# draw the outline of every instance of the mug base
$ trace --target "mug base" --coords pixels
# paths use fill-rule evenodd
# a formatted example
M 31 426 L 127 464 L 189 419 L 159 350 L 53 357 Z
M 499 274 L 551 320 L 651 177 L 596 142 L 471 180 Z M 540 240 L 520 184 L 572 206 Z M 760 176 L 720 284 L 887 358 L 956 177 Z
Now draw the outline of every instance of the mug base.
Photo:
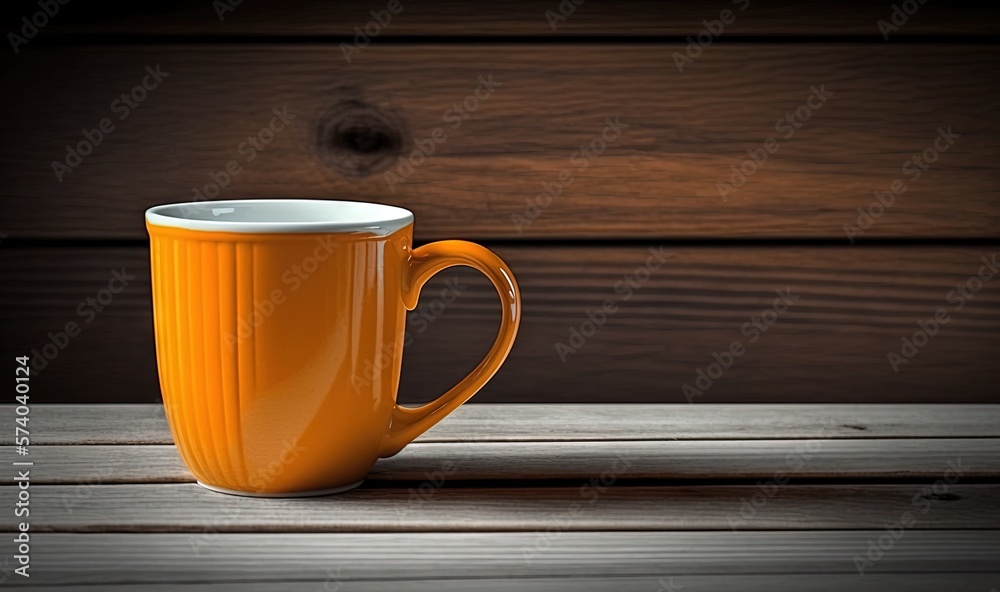
M 331 495 L 348 491 L 358 487 L 363 483 L 363 480 L 345 486 L 327 489 L 296 492 L 252 492 L 235 490 L 206 484 L 196 480 L 197 485 L 203 488 L 214 492 L 237 496 L 265 498 L 288 498 L 315 497 Z

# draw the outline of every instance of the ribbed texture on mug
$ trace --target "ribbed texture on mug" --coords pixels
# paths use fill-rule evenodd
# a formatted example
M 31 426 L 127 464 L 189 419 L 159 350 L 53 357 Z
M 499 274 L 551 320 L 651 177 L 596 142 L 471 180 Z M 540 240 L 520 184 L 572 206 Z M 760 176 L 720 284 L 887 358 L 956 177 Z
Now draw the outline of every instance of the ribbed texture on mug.
M 154 282 L 154 318 L 158 366 L 165 407 L 181 457 L 198 479 L 225 488 L 248 489 L 252 475 L 248 475 L 244 460 L 244 435 L 241 428 L 242 412 L 254 391 L 255 357 L 255 333 L 240 337 L 240 319 L 251 318 L 254 305 L 254 245 L 244 242 L 197 241 L 156 235 L 150 242 L 154 277 L 171 280 Z

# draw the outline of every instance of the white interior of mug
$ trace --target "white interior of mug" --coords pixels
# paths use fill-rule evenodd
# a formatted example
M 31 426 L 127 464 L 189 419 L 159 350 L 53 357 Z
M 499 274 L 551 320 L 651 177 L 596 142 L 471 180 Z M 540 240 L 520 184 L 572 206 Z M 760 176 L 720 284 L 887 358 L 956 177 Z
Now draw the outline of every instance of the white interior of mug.
M 194 202 L 159 205 L 146 210 L 146 220 L 153 225 L 193 230 L 252 233 L 331 233 L 364 232 L 387 235 L 412 223 L 414 215 L 406 209 L 383 204 L 351 201 L 288 199 L 262 199 Z

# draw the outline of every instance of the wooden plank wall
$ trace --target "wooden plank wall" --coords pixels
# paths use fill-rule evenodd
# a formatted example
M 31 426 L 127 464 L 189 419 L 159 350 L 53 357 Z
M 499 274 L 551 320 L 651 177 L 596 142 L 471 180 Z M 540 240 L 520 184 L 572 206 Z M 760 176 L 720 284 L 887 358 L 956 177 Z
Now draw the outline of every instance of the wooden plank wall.
M 498 251 L 516 271 L 526 301 L 521 334 L 509 361 L 476 400 L 498 402 L 997 402 L 1000 289 L 989 279 L 961 298 L 951 292 L 996 261 L 1000 215 L 999 7 L 928 2 L 891 29 L 893 3 L 717 2 L 400 2 L 401 9 L 366 48 L 342 49 L 388 3 L 293 0 L 262 7 L 243 2 L 218 16 L 211 2 L 105 8 L 70 3 L 1 62 L 5 87 L 0 133 L 0 350 L 5 358 L 59 345 L 68 321 L 82 327 L 36 377 L 37 402 L 157 401 L 143 210 L 153 204 L 215 196 L 222 198 L 295 197 L 360 199 L 393 203 L 415 211 L 417 242 L 456 237 L 481 242 Z M 422 315 L 411 318 L 412 344 L 405 355 L 402 401 L 428 400 L 446 389 L 487 351 L 498 321 L 496 297 L 482 279 L 460 270 L 444 274 L 424 291 Z M 949 320 L 895 369 L 888 358 L 942 308 Z M 113 126 L 71 170 L 53 170 L 106 117 Z M 732 21 L 698 53 L 687 44 L 726 9 Z M 785 289 L 794 301 L 765 332 L 753 326 Z M 715 379 L 700 379 L 736 340 L 747 350 Z M 244 142 L 270 123 L 277 109 L 288 123 L 254 149 Z M 616 308 L 585 340 L 574 336 L 609 298 Z M 6 7 L 8 31 L 18 31 L 37 5 Z M 449 279 L 461 287 L 456 301 L 443 307 L 434 300 Z M 411 170 L 399 161 L 430 141 L 435 149 Z M 102 293 L 115 273 L 135 276 L 119 294 Z M 146 78 L 149 87 L 131 106 L 118 100 Z M 240 172 L 220 175 L 233 160 Z

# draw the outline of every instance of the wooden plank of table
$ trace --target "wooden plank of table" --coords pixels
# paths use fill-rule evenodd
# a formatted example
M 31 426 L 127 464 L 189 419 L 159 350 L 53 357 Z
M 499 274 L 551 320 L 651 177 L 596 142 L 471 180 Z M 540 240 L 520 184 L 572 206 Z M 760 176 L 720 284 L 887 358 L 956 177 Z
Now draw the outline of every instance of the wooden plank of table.
M 835 440 L 824 437 L 810 440 L 732 441 L 548 442 L 469 443 L 412 443 L 396 457 L 379 460 L 366 479 L 373 482 L 426 481 L 430 476 L 443 475 L 451 482 L 482 480 L 581 480 L 599 478 L 615 465 L 618 479 L 704 479 L 715 480 L 793 478 L 939 478 L 953 467 L 960 467 L 965 477 L 1000 477 L 1000 439 Z M 173 446 L 33 446 L 30 455 L 37 468 L 32 472 L 32 484 L 165 483 L 195 482 Z M 13 458 L 13 449 L 4 449 Z
M 697 387 L 696 380 L 734 340 L 740 340 L 748 351 L 694 402 L 821 402 L 994 403 L 1000 375 L 994 352 L 1000 349 L 1000 292 L 989 282 L 957 312 L 948 293 L 980 271 L 984 258 L 997 260 L 995 246 L 830 248 L 822 247 L 665 247 L 665 263 L 629 295 L 623 282 L 651 256 L 646 245 L 579 248 L 504 244 L 495 250 L 514 268 L 522 290 L 524 318 L 515 347 L 498 375 L 475 400 L 486 402 L 687 402 L 684 385 Z M 5 324 L 0 353 L 5 359 L 42 349 L 69 321 L 82 325 L 82 332 L 32 381 L 35 402 L 138 402 L 155 400 L 160 388 L 156 374 L 147 252 L 140 248 L 67 249 L 38 247 L 10 250 L 0 260 L 0 316 Z M 411 314 L 412 343 L 404 355 L 400 400 L 406 403 L 427 401 L 446 391 L 489 350 L 499 322 L 498 297 L 483 277 L 469 270 L 448 271 L 425 288 L 420 310 L 434 319 L 420 330 Z M 941 308 L 950 313 L 949 322 L 896 373 L 887 357 Z M 137 278 L 95 317 L 80 317 L 79 305 L 107 286 L 113 271 L 124 269 Z M 591 322 L 586 314 L 611 299 L 617 308 L 581 348 L 560 357 L 555 344 L 571 344 L 571 329 Z M 773 306 L 778 289 L 788 290 L 799 299 L 763 334 L 746 325 Z M 466 287 L 442 312 L 435 300 L 449 280 Z M 107 374 L 107 359 L 128 370 Z
M 939 589 L 954 589 L 963 582 L 980 582 L 970 574 L 997 576 L 998 533 L 994 531 L 908 531 L 860 578 L 853 557 L 866 555 L 869 542 L 885 534 L 884 530 L 827 532 L 556 532 L 540 545 L 540 533 L 252 534 L 213 534 L 201 545 L 189 534 L 35 534 L 32 585 L 155 583 L 276 583 L 292 581 L 343 583 L 348 591 L 355 582 L 381 581 L 395 586 L 407 581 L 457 580 L 470 589 L 494 579 L 530 582 L 532 578 L 575 579 L 674 576 L 680 583 L 693 576 L 738 576 L 758 585 L 785 576 L 832 574 L 853 578 L 850 590 L 871 580 L 887 582 L 906 574 L 942 575 L 930 580 L 940 583 L 955 578 Z M 803 590 L 827 590 L 831 588 L 807 586 Z
M 902 439 L 1000 438 L 1000 405 L 905 405 L 755 404 L 751 405 L 607 404 L 472 404 L 466 404 L 417 439 L 417 443 L 498 442 L 743 440 Z M 173 444 L 162 405 L 150 404 L 119 405 L 92 404 L 88 405 L 35 405 L 31 407 L 32 442 L 37 445 Z M 0 424 L 14 425 L 15 406 L 0 404 Z M 0 445 L 13 446 L 13 434 L 0 433 Z
M 355 63 L 346 64 L 338 47 L 307 44 L 118 46 L 36 48 L 12 59 L 4 75 L 21 89 L 4 97 L 5 110 L 19 115 L 0 121 L 1 218 L 11 238 L 146 238 L 141 211 L 152 204 L 189 200 L 232 160 L 242 168 L 218 195 L 223 199 L 286 196 L 328 199 L 334 196 L 393 203 L 415 211 L 417 239 L 450 238 L 824 237 L 847 240 L 844 224 L 858 224 L 859 213 L 899 178 L 907 189 L 862 237 L 997 237 L 1000 218 L 995 189 L 1000 181 L 995 140 L 1000 128 L 993 74 L 1000 74 L 1000 50 L 997 45 L 935 44 L 716 44 L 681 74 L 671 57 L 684 43 L 607 45 L 371 45 Z M 116 125 L 97 148 L 59 182 L 51 166 L 105 117 Z M 122 121 L 109 104 L 142 80 L 145 66 L 159 64 L 170 75 Z M 381 167 L 394 166 L 439 127 L 448 136 L 403 182 L 389 184 Z M 724 200 L 717 187 L 771 136 L 780 147 L 757 172 Z M 286 107 L 295 118 L 249 163 L 238 146 Z M 479 76 L 492 76 L 501 86 L 455 129 L 449 110 L 476 90 Z M 906 162 L 933 146 L 941 127 L 961 135 L 918 179 Z M 608 116 L 629 125 L 594 161 L 571 157 L 603 132 Z M 834 94 L 797 129 L 775 123 L 800 108 L 820 84 Z M 527 207 L 564 170 L 573 176 L 540 211 Z M 513 216 L 534 217 L 532 223 L 515 225 Z
M 723 30 L 726 36 L 789 35 L 856 35 L 883 39 L 877 21 L 892 21 L 892 6 L 852 0 L 832 6 L 805 6 L 789 0 L 761 0 L 726 3 L 715 2 L 619 0 L 613 3 L 579 2 L 563 4 L 549 0 L 523 0 L 472 4 L 458 0 L 426 0 L 420 4 L 401 1 L 397 14 L 378 30 L 377 41 L 403 36 L 459 35 L 546 36 L 587 35 L 696 35 L 705 28 L 703 21 L 718 19 L 722 10 L 730 9 L 736 16 Z M 119 9 L 61 7 L 60 15 L 46 28 L 46 37 L 68 34 L 109 35 L 193 35 L 223 38 L 238 36 L 259 36 L 263 42 L 270 36 L 348 36 L 347 43 L 373 19 L 372 11 L 384 13 L 387 3 L 377 5 L 361 0 L 350 0 L 333 3 L 313 0 L 287 0 L 280 5 L 227 9 L 194 0 L 180 0 L 160 8 L 153 6 L 123 6 Z M 916 35 L 950 35 L 997 34 L 1000 17 L 994 5 L 956 6 L 950 3 L 926 3 L 900 28 L 888 31 L 891 39 Z
M 496 579 L 474 577 L 444 580 L 439 579 L 371 581 L 325 579 L 282 581 L 197 584 L 193 583 L 142 583 L 143 592 L 322 592 L 326 590 L 343 590 L 347 592 L 410 592 L 423 591 L 464 592 L 471 589 L 486 592 L 519 592 L 525 590 L 548 592 L 603 592 L 609 590 L 624 592 L 665 592 L 672 589 L 687 592 L 836 592 L 847 590 L 854 592 L 883 592 L 887 590 L 905 590 L 909 592 L 938 592 L 945 590 L 989 591 L 1000 577 L 997 573 L 950 572 L 941 574 L 881 574 L 867 575 L 862 579 L 855 575 L 810 574 L 726 575 L 722 576 L 702 575 L 623 576 L 619 577 L 577 576 L 529 578 L 500 576 Z M 121 583 L 82 585 L 74 583 L 73 589 L 85 592 L 91 590 L 135 590 L 135 583 Z M 65 586 L 32 586 L 35 592 L 65 592 Z
M 44 485 L 32 486 L 32 532 L 396 532 L 544 531 L 549 529 L 578 531 L 649 530 L 774 530 L 877 529 L 902 519 L 908 511 L 915 519 L 916 529 L 1000 529 L 1000 485 L 973 485 L 954 483 L 935 495 L 930 484 L 751 485 L 685 486 L 614 486 L 614 477 L 565 487 L 433 487 L 389 488 L 366 485 L 349 492 L 324 498 L 268 499 L 230 496 L 209 491 L 194 484 Z M 13 532 L 18 521 L 11 514 L 0 519 L 0 531 Z

